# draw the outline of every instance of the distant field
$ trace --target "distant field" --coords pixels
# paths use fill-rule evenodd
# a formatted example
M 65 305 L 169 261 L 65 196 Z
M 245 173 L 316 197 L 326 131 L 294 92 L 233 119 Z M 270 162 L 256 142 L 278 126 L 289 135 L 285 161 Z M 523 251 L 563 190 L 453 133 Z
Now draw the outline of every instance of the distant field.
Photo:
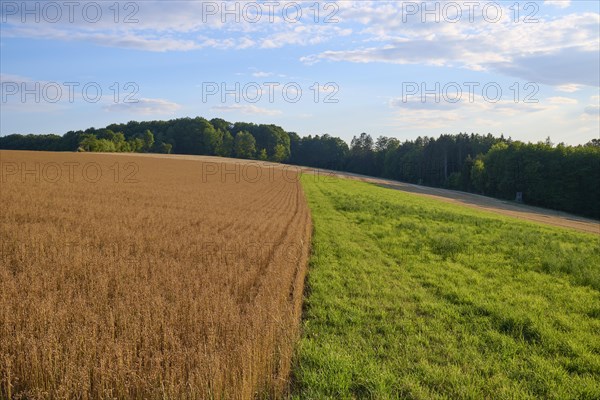
M 184 399 L 279 397 L 287 390 L 291 356 L 298 332 L 303 286 L 311 232 L 310 216 L 299 181 L 285 177 L 279 169 L 260 170 L 255 166 L 242 172 L 228 169 L 229 174 L 222 174 L 219 165 L 196 161 L 90 154 L 1 151 L 0 160 L 2 179 L 0 186 L 0 398 L 31 399 Z
M 318 178 L 304 174 L 302 181 L 308 198 L 314 224 L 313 251 L 309 272 L 302 336 L 295 364 L 295 399 L 339 399 L 362 398 L 385 399 L 529 399 L 600 399 L 600 244 L 598 235 L 539 225 L 355 181 Z

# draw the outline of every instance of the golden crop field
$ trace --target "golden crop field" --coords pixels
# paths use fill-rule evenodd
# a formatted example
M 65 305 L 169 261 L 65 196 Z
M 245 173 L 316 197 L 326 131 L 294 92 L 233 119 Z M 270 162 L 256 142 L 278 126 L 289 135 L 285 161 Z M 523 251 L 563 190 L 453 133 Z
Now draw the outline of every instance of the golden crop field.
M 288 386 L 293 345 L 298 335 L 302 296 L 311 232 L 310 216 L 299 181 L 290 171 L 243 162 L 227 164 L 190 160 L 94 154 L 1 151 L 0 156 L 0 242 L 0 398 L 55 399 L 178 399 L 284 397 Z

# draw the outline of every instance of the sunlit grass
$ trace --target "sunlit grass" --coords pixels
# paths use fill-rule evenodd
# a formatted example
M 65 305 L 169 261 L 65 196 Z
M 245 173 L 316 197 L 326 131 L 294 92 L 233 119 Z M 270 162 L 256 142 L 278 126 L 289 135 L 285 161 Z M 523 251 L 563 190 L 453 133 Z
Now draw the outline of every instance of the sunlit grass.
M 337 398 L 418 398 L 515 398 L 600 399 L 600 253 L 598 236 L 524 222 L 354 181 L 318 179 L 304 175 L 303 182 L 312 212 L 314 226 L 313 253 L 309 275 L 303 334 L 295 367 L 295 397 L 305 399 Z

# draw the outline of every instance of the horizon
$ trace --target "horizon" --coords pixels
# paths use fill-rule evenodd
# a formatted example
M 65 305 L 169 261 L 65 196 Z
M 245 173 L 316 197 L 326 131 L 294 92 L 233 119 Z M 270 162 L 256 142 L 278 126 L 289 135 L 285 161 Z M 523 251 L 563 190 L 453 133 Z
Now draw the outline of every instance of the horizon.
M 600 111 L 600 3 L 564 0 L 528 2 L 291 2 L 267 3 L 174 1 L 167 4 L 156 2 L 2 2 L 0 50 L 1 110 L 0 134 L 57 134 L 132 121 L 165 120 L 201 115 L 233 121 L 278 125 L 301 136 L 330 134 L 347 142 L 364 131 L 373 137 L 388 136 L 402 141 L 465 132 L 536 143 L 550 137 L 553 142 L 578 145 L 599 137 Z
M 553 147 L 560 144 L 570 146 L 585 145 L 592 140 L 583 143 L 574 145 L 562 142 L 555 142 L 550 136 L 542 140 L 532 141 L 516 139 L 509 135 L 477 132 L 459 132 L 457 133 L 442 133 L 430 136 L 426 135 L 422 135 L 401 140 L 401 143 L 407 142 L 413 142 L 420 138 L 438 139 L 442 136 L 450 136 L 454 137 L 460 135 L 476 135 L 483 136 L 491 135 L 495 138 L 515 142 L 529 143 L 533 144 L 550 141 Z M 18 135 L 55 135 L 62 136 L 68 132 L 73 131 L 77 132 L 80 131 L 84 132 L 89 129 L 93 129 L 97 130 L 106 129 L 111 125 L 126 125 L 131 122 L 141 123 L 154 122 L 168 122 L 175 119 L 191 119 L 202 118 L 209 122 L 216 117 L 210 119 L 203 116 L 198 115 L 196 116 L 186 116 L 169 119 L 149 120 L 133 120 L 125 122 L 113 123 L 103 126 L 94 127 L 93 126 L 82 129 L 71 129 L 68 131 L 60 133 L 14 133 Z M 284 126 L 278 126 L 288 133 L 296 133 L 302 138 L 310 136 L 315 137 L 317 136 L 322 137 L 326 135 L 333 137 L 339 137 L 328 133 L 310 133 L 305 135 L 295 132 L 286 130 Z M 360 132 L 352 135 L 350 140 L 340 137 L 349 147 L 353 139 L 358 137 L 363 133 L 368 135 L 375 139 L 382 136 L 375 136 L 368 132 Z M 237 123 L 254 123 L 250 121 L 226 121 L 233 125 Z M 12 133 L 5 135 L 0 133 L 0 138 L 14 134 Z M 115 134 L 121 131 L 114 131 Z M 267 123 L 266 125 L 271 125 Z

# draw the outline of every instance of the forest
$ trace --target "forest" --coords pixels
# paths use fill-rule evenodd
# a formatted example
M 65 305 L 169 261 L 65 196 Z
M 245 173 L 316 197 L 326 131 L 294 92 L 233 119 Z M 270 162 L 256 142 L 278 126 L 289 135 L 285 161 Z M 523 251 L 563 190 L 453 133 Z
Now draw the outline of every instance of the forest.
M 84 131 L 70 131 L 62 135 L 14 134 L 0 137 L 0 149 L 21 150 L 108 152 L 140 152 L 209 155 L 280 162 L 311 167 L 345 171 L 424 185 L 472 192 L 513 201 L 519 191 L 524 203 L 600 219 L 600 139 L 596 138 L 584 145 L 572 146 L 551 143 L 549 137 L 545 142 L 525 143 L 500 136 L 461 133 L 453 135 L 445 134 L 437 138 L 420 137 L 402 142 L 395 138 L 380 136 L 375 139 L 366 132 L 354 137 L 349 146 L 344 140 L 327 134 L 301 137 L 278 126 L 240 122 L 233 123 L 217 118 L 210 120 L 198 117 L 161 121 L 129 122 L 125 124 L 112 124 L 102 129 L 90 128 Z

